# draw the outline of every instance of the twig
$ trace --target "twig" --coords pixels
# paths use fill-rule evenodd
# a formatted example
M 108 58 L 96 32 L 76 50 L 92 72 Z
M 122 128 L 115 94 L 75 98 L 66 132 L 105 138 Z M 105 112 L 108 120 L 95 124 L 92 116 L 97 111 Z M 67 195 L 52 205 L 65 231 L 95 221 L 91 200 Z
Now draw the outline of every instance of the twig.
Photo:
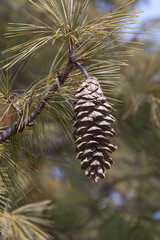
M 19 118 L 21 118 L 23 114 L 23 110 L 21 110 L 17 104 L 16 107 L 13 103 L 11 98 L 9 97 L 8 99 L 14 109 L 18 112 Z
M 76 67 L 80 69 L 87 79 L 89 76 L 89 75 L 85 68 L 77 61 L 75 63 Z
M 18 119 L 11 127 L 7 128 L 4 132 L 0 133 L 0 144 L 1 144 L 7 140 L 12 136 L 18 132 L 22 132 L 26 126 L 29 126 L 32 121 L 37 118 L 37 117 L 45 106 L 47 101 L 51 98 L 52 94 L 53 94 L 58 90 L 59 86 L 63 85 L 74 66 L 72 62 L 69 61 L 66 67 L 61 75 L 59 75 L 59 82 L 56 81 L 50 88 L 45 95 L 45 98 L 42 99 L 35 108 L 32 113 L 21 122 L 21 118 Z
M 80 69 L 87 79 L 89 76 L 89 75 L 87 71 L 85 69 L 79 62 L 80 61 L 85 58 L 83 58 L 83 57 L 78 59 L 76 58 L 75 53 L 75 49 L 73 41 L 71 41 L 70 56 L 70 61 L 73 62 L 73 63 L 76 67 Z

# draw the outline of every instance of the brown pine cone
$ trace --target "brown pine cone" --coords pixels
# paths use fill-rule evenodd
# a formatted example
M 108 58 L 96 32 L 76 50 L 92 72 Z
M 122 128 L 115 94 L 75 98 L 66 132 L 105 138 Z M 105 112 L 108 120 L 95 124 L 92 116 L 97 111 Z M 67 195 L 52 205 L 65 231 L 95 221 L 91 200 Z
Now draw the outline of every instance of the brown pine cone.
M 74 104 L 74 117 L 75 121 L 74 125 L 75 129 L 74 134 L 75 136 L 79 136 L 76 142 L 77 146 L 76 150 L 78 153 L 77 158 L 81 160 L 81 168 L 86 170 L 85 173 L 86 176 L 93 179 L 93 181 L 97 182 L 99 178 L 105 178 L 105 168 L 109 170 L 113 162 L 112 158 L 108 155 L 118 148 L 108 140 L 107 137 L 112 137 L 118 134 L 115 131 L 110 125 L 110 123 L 115 123 L 115 118 L 109 113 L 112 109 L 111 105 L 108 103 L 106 98 L 103 93 L 98 81 L 95 77 L 88 77 L 81 85 L 76 92 L 75 96 L 76 100 Z

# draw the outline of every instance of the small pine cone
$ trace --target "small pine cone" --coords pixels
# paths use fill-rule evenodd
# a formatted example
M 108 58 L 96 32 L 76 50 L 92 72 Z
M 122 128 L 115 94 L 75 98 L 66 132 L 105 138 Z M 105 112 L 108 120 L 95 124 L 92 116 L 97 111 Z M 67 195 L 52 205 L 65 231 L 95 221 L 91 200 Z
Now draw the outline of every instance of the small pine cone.
M 76 141 L 77 146 L 76 150 L 78 154 L 77 153 L 77 158 L 81 160 L 81 168 L 85 170 L 85 175 L 88 177 L 93 179 L 93 181 L 97 182 L 99 178 L 105 178 L 105 168 L 109 170 L 113 162 L 112 158 L 107 154 L 113 152 L 118 148 L 108 140 L 107 137 L 112 137 L 118 134 L 115 131 L 109 124 L 115 122 L 115 118 L 110 114 L 112 108 L 104 96 L 101 88 L 98 81 L 95 77 L 88 77 L 81 85 L 76 92 L 75 96 L 76 100 L 74 104 L 74 118 L 75 122 L 74 125 L 75 129 L 74 134 L 75 136 L 79 136 Z

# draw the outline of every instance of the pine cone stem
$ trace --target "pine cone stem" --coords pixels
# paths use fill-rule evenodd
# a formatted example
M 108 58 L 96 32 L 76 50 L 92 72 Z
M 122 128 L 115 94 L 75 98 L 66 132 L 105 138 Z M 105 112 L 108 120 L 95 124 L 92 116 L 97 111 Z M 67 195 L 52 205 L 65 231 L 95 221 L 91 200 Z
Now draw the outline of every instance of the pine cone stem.
M 89 79 L 89 75 L 85 68 L 77 61 L 76 60 L 75 65 L 76 67 L 80 69 L 87 79 L 88 77 Z

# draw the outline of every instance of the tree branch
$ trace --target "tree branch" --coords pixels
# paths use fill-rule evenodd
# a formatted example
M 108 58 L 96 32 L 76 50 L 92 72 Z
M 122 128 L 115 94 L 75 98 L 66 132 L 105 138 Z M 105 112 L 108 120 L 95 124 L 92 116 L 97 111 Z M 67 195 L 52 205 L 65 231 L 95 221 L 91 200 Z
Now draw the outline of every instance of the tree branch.
M 31 114 L 24 119 L 23 121 L 22 116 L 22 115 L 19 108 L 18 108 L 13 105 L 13 106 L 19 114 L 19 117 L 17 121 L 15 121 L 13 125 L 8 128 L 4 131 L 0 133 L 0 144 L 4 143 L 5 141 L 9 139 L 18 132 L 23 132 L 23 131 L 26 127 L 31 125 L 32 121 L 37 118 L 37 117 L 41 112 L 53 94 L 58 90 L 61 85 L 63 85 L 66 80 L 73 69 L 74 65 L 75 66 L 81 70 L 86 77 L 88 77 L 89 76 L 87 72 L 84 68 L 77 60 L 75 56 L 74 46 L 73 45 L 69 52 L 69 61 L 64 70 L 62 73 L 57 75 L 57 78 L 55 82 L 46 93 L 44 98 L 40 101 Z
M 58 90 L 59 86 L 63 85 L 74 66 L 73 62 L 69 61 L 67 65 L 62 74 L 59 75 L 58 79 L 50 88 L 45 95 L 45 97 L 40 101 L 31 114 L 22 121 L 20 117 L 11 127 L 7 128 L 4 132 L 0 133 L 0 144 L 1 144 L 7 140 L 12 136 L 18 132 L 22 132 L 26 126 L 29 126 L 32 121 L 40 114 L 42 110 L 45 107 L 47 100 L 48 102 L 52 95 L 53 94 Z

